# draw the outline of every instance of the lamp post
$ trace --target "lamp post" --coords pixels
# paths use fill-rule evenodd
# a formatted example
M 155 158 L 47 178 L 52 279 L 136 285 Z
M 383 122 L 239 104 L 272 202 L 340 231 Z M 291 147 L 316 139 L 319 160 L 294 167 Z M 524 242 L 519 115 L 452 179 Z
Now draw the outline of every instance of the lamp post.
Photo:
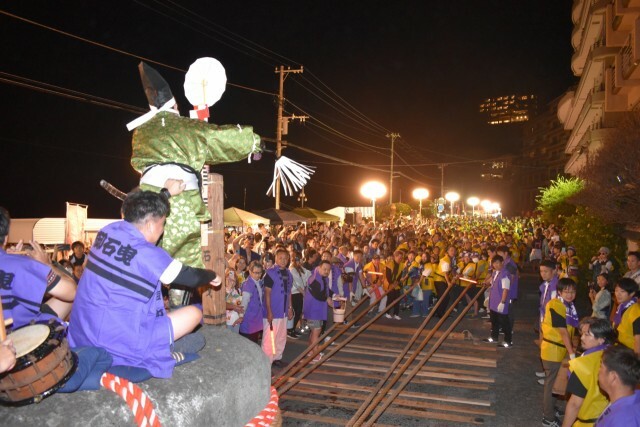
M 308 200 L 304 191 L 304 187 L 303 185 L 297 199 L 301 204 L 301 207 L 304 208 L 304 203 Z
M 445 194 L 445 199 L 450 202 L 451 214 L 452 217 L 453 215 L 453 211 L 454 203 L 460 199 L 460 195 L 456 192 L 451 191 Z
M 414 198 L 419 200 L 419 218 L 422 219 L 422 200 L 428 198 L 429 194 L 428 190 L 424 188 L 418 188 L 414 190 L 412 194 Z
M 366 183 L 361 187 L 360 191 L 363 196 L 371 200 L 372 200 L 373 214 L 373 222 L 375 227 L 375 201 L 385 195 L 387 190 L 385 186 L 381 183 L 376 181 L 371 181 Z
M 475 214 L 475 208 L 480 202 L 479 198 L 474 196 L 473 197 L 469 197 L 467 200 L 467 204 L 471 206 L 472 208 L 472 216 L 476 215 Z
M 480 205 L 484 209 L 485 213 L 485 215 L 488 215 L 489 210 L 491 209 L 492 203 L 490 200 L 486 199 L 482 201 Z

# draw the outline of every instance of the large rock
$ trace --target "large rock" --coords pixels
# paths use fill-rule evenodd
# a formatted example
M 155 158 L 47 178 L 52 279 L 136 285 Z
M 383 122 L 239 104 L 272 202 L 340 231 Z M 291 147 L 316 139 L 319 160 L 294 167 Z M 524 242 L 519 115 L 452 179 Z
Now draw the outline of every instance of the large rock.
M 155 404 L 156 413 L 163 426 L 242 426 L 261 411 L 269 401 L 271 373 L 268 359 L 257 345 L 225 328 L 207 326 L 203 330 L 207 343 L 198 360 L 175 368 L 173 376 L 170 380 L 154 379 L 139 384 Z M 79 392 L 71 394 L 55 394 L 39 403 L 17 408 L 0 407 L 0 424 L 8 426 L 119 426 L 134 425 L 132 413 L 121 398 L 111 391 L 103 389 L 95 392 Z

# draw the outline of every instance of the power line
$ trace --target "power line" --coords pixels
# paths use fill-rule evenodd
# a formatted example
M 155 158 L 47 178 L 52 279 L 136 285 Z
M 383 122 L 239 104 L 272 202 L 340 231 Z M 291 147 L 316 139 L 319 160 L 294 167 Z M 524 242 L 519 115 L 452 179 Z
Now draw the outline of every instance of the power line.
M 59 34 L 99 47 L 128 56 L 150 63 L 162 66 L 163 67 L 184 73 L 188 71 L 159 61 L 158 61 L 120 49 L 73 34 L 23 17 L 11 13 L 4 10 L 0 9 L 0 13 L 7 16 L 35 26 L 52 31 Z M 232 83 L 227 80 L 227 85 L 247 90 L 272 96 L 276 96 L 276 94 L 258 89 L 252 88 L 242 85 Z

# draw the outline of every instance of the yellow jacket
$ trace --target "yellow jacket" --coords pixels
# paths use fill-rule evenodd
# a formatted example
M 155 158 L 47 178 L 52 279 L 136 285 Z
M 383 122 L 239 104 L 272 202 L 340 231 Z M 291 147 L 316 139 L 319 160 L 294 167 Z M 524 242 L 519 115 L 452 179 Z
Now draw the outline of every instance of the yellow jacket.
M 640 316 L 640 302 L 638 302 L 629 307 L 623 314 L 621 319 L 621 323 L 617 326 L 618 338 L 619 342 L 629 348 L 634 350 L 634 343 L 633 324 Z
M 573 426 L 593 426 L 597 419 L 608 405 L 608 400 L 601 392 L 598 383 L 598 374 L 602 357 L 603 351 L 601 350 L 574 359 L 569 362 L 569 368 L 573 375 L 577 376 L 583 386 L 587 389 L 587 393 L 581 406 Z
M 561 362 L 567 354 L 567 350 L 560 334 L 558 328 L 552 326 L 552 322 L 551 309 L 566 319 L 566 307 L 560 299 L 551 299 L 547 304 L 545 308 L 545 313 L 541 327 L 543 335 L 541 346 L 541 359 L 553 362 Z M 574 332 L 574 326 L 567 325 L 566 328 L 569 334 L 569 338 L 572 339 Z

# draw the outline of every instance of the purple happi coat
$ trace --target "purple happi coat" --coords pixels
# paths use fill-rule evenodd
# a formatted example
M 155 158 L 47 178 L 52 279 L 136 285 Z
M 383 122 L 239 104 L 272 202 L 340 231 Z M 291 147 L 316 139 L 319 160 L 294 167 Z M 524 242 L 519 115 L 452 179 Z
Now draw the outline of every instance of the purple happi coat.
M 102 347 L 112 355 L 114 366 L 122 365 L 145 368 L 155 377 L 164 378 L 171 377 L 175 362 L 170 353 L 174 338 L 172 324 L 165 311 L 161 290 L 160 277 L 173 260 L 165 250 L 146 241 L 142 234 L 131 224 L 125 221 L 119 221 L 106 226 L 98 234 L 89 255 L 88 263 L 79 284 L 69 326 L 69 340 L 72 347 L 85 346 Z

